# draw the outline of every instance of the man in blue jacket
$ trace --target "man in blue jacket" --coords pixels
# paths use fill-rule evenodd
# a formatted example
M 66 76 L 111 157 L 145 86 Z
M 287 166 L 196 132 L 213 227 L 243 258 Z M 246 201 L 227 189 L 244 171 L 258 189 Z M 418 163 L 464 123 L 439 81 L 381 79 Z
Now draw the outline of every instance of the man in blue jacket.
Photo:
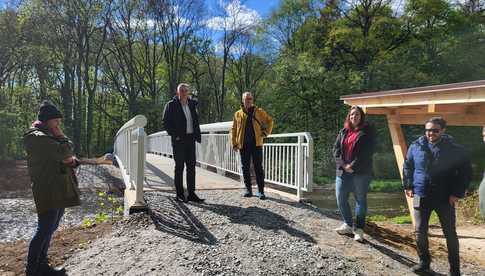
M 444 134 L 446 126 L 446 121 L 440 117 L 434 117 L 425 122 L 425 134 L 412 143 L 407 153 L 403 168 L 403 184 L 406 194 L 413 198 L 417 252 L 421 261 L 411 269 L 416 273 L 429 273 L 431 260 L 428 243 L 428 230 L 430 215 L 433 210 L 437 213 L 447 244 L 450 269 L 450 275 L 460 275 L 459 245 L 456 228 L 455 204 L 459 198 L 463 198 L 466 190 L 471 180 L 472 172 L 470 160 L 464 148 L 454 142 L 451 136 Z

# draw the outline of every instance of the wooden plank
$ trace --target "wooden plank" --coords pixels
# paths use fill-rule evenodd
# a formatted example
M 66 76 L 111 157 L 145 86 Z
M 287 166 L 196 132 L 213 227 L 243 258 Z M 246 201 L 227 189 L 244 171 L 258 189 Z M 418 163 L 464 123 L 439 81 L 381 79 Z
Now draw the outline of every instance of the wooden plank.
M 401 106 L 424 105 L 428 105 L 429 103 L 440 104 L 470 103 L 478 103 L 485 102 L 485 88 L 478 88 L 476 89 L 471 89 L 448 91 L 443 91 L 419 94 L 389 95 L 385 95 L 374 97 L 350 99 L 345 99 L 344 102 L 349 105 L 367 106 L 368 108 L 375 107 L 394 107 Z
M 433 104 L 414 106 L 388 107 L 366 107 L 366 114 L 379 115 L 390 115 L 394 114 L 407 115 L 423 114 L 427 115 L 431 117 L 437 115 L 433 113 L 442 114 L 463 114 L 476 115 L 485 114 L 485 103 L 462 103 L 458 104 Z
M 401 178 L 401 181 L 403 178 L 403 166 L 407 151 L 407 146 L 403 132 L 400 123 L 400 117 L 392 115 L 387 115 L 388 125 L 390 132 L 393 145 L 393 148 L 396 160 Z M 413 213 L 413 199 L 405 195 L 413 225 L 415 225 L 415 221 Z
M 408 125 L 422 125 L 425 121 L 431 117 L 436 116 L 440 116 L 444 118 L 449 126 L 485 126 L 485 113 L 477 114 L 454 114 L 436 113 L 434 114 L 427 114 L 405 115 L 400 115 L 399 119 L 401 124 Z

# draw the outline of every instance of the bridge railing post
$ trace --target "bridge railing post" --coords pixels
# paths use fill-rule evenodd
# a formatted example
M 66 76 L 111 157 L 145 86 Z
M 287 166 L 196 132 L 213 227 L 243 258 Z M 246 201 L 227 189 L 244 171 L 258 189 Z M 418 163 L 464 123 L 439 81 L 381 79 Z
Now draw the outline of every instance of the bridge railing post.
M 115 137 L 114 146 L 114 154 L 117 161 L 126 187 L 125 190 L 124 211 L 125 215 L 139 211 L 143 211 L 148 209 L 143 197 L 144 175 L 146 152 L 145 144 L 146 136 L 144 128 L 147 122 L 146 117 L 142 115 L 137 115 L 120 128 Z
M 303 159 L 304 151 L 302 142 L 303 138 L 302 136 L 298 136 L 298 161 L 297 165 L 298 163 L 297 169 L 298 167 L 298 172 L 297 177 L 298 175 L 297 182 L 297 196 L 298 200 L 301 200 L 301 187 L 303 183 L 304 179 L 303 163 Z

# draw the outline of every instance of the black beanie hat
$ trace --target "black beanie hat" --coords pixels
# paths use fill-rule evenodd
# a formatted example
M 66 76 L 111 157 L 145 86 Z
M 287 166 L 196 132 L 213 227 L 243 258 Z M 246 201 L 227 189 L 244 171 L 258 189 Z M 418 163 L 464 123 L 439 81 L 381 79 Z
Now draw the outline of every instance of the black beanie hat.
M 46 122 L 51 119 L 59 118 L 63 117 L 61 113 L 57 108 L 57 107 L 52 104 L 48 101 L 43 101 L 39 109 L 38 118 L 39 121 Z

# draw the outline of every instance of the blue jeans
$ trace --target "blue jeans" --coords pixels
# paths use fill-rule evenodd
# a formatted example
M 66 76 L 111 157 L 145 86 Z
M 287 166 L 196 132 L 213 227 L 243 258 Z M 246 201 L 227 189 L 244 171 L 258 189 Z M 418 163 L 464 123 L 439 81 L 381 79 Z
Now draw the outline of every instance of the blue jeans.
M 367 211 L 367 198 L 368 188 L 372 177 L 371 175 L 353 174 L 344 172 L 341 176 L 336 176 L 336 195 L 338 208 L 345 223 L 353 227 L 353 221 L 352 212 L 348 200 L 349 194 L 353 192 L 356 203 L 355 209 L 356 219 L 356 228 L 363 229 L 365 225 L 365 219 Z
M 27 261 L 27 265 L 26 269 L 27 275 L 31 275 L 37 272 L 38 268 L 41 263 L 47 263 L 47 255 L 49 247 L 50 242 L 53 234 L 59 226 L 59 223 L 64 213 L 64 207 L 59 209 L 51 209 L 44 213 L 38 215 L 38 225 L 35 233 L 30 243 Z

